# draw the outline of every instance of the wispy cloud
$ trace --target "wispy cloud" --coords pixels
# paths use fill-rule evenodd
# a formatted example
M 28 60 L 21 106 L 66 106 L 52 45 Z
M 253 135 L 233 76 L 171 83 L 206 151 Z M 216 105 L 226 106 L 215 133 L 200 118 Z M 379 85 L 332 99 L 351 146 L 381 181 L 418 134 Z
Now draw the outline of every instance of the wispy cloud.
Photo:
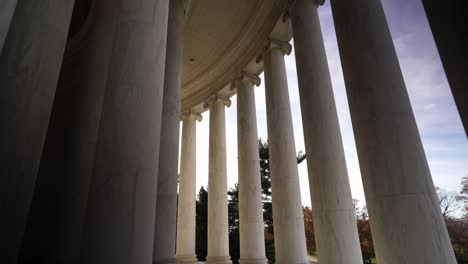
M 458 190 L 461 177 L 468 174 L 468 143 L 445 76 L 420 0 L 382 0 L 406 84 L 433 178 L 436 185 L 448 190 Z M 354 197 L 364 202 L 364 195 L 345 88 L 331 10 L 328 2 L 319 9 L 319 13 L 338 112 L 352 192 Z M 285 56 L 293 121 L 296 149 L 305 151 L 294 55 Z M 234 95 L 232 106 L 226 110 L 228 183 L 231 187 L 237 181 L 237 144 L 236 99 Z M 197 126 L 197 188 L 208 183 L 208 153 L 209 113 L 205 111 L 203 121 Z M 257 111 L 258 135 L 263 138 L 267 138 L 264 82 L 255 91 Z M 304 204 L 310 205 L 307 165 L 305 161 L 298 166 L 300 176 L 302 200 Z

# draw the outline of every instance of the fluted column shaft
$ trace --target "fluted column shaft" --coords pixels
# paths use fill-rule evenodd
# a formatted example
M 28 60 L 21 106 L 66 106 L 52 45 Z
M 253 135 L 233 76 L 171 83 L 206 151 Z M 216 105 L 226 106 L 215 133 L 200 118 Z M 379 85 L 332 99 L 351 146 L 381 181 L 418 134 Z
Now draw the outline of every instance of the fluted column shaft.
M 117 6 L 118 18 L 112 45 L 111 65 L 109 69 L 97 143 L 93 177 L 88 199 L 87 218 L 83 239 L 80 263 L 147 264 L 152 262 L 158 167 L 161 118 L 166 47 L 168 8 L 169 0 L 121 0 Z
M 380 0 L 361 1 L 357 3 L 345 0 L 331 0 L 332 9 L 348 98 L 362 177 L 376 254 L 378 264 L 400 263 L 455 264 L 456 262 L 448 233 L 442 216 L 412 109 L 390 33 Z
M 0 56 L 0 121 L 1 125 L 0 134 L 0 235 L 0 260 L 5 264 L 16 263 L 18 254 L 26 223 L 27 215 L 32 197 L 49 120 L 63 56 L 74 2 L 73 0 L 46 0 L 42 1 L 22 0 L 17 2 L 12 18 L 11 3 L 7 9 L 1 11 L 1 27 L 6 27 L 6 21 L 11 21 L 6 32 L 2 28 L 0 33 L 9 32 L 5 40 L 0 37 L 3 47 Z M 9 18 L 4 16 L 3 12 L 8 13 Z M 5 4 L 3 0 L 1 6 Z
M 264 225 L 263 217 L 262 198 L 258 145 L 257 123 L 256 114 L 254 88 L 254 84 L 260 85 L 260 79 L 256 76 L 245 73 L 241 80 L 236 81 L 237 95 L 237 118 L 238 140 L 238 168 L 240 236 L 240 263 L 249 264 L 266 264 L 267 260 L 265 256 Z
M 176 230 L 178 168 L 180 113 L 181 76 L 182 62 L 182 54 L 184 39 L 184 27 L 185 21 L 183 0 L 169 0 L 169 11 L 166 55 L 163 99 L 160 143 L 156 211 L 154 240 L 153 259 L 153 263 L 164 264 L 175 262 Z
M 195 248 L 196 230 L 196 121 L 201 119 L 201 115 L 191 112 L 183 114 L 183 127 L 182 132 L 181 155 L 180 176 L 179 187 L 179 198 L 177 216 L 177 241 L 176 254 L 178 262 L 195 262 L 196 260 Z
M 284 56 L 285 52 L 290 54 L 291 48 L 288 43 L 281 43 L 274 41 L 263 55 L 265 71 L 265 85 L 268 137 L 272 198 L 273 216 L 276 264 L 307 264 L 306 246 L 302 207 L 293 129 Z
M 231 263 L 229 255 L 228 218 L 227 181 L 226 148 L 225 107 L 230 105 L 230 100 L 219 96 L 215 96 L 210 99 L 206 106 L 210 108 L 209 141 L 209 167 L 208 190 L 208 250 L 207 263 L 214 263 L 218 264 L 225 263 Z
M 332 263 L 362 263 L 362 257 L 353 204 L 337 113 L 318 14 L 318 6 L 317 1 L 305 0 L 296 0 L 291 7 L 291 15 L 302 114 L 309 180 L 318 258 L 321 264 Z

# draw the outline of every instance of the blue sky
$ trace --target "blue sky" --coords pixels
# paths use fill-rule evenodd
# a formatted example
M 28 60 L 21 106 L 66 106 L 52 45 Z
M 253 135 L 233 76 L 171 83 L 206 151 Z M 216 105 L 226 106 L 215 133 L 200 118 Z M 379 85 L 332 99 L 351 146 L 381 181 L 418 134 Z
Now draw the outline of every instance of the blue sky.
M 435 185 L 450 191 L 459 191 L 461 178 L 468 174 L 468 143 L 442 67 L 428 23 L 420 0 L 382 0 L 384 8 L 408 91 L 432 175 Z M 353 196 L 363 202 L 364 196 L 355 144 L 340 62 L 330 5 L 328 1 L 319 10 L 321 23 L 337 107 L 351 186 Z M 301 118 L 294 53 L 285 57 L 295 137 L 296 151 L 305 150 Z M 226 110 L 228 184 L 231 188 L 237 181 L 237 146 L 236 95 L 232 99 L 232 106 Z M 208 160 L 209 112 L 204 112 L 202 121 L 197 125 L 197 191 L 202 185 L 208 186 Z M 263 75 L 261 75 L 262 84 L 254 89 L 257 107 L 258 136 L 267 139 L 267 131 Z M 299 165 L 302 202 L 310 207 L 307 166 L 304 162 Z

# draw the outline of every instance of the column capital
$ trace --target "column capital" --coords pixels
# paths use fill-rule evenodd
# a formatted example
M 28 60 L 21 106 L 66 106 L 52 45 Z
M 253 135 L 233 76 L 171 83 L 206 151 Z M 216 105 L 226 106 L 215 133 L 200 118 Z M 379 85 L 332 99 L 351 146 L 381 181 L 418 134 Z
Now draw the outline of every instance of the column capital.
M 255 86 L 259 86 L 261 84 L 261 80 L 259 76 L 255 74 L 250 73 L 243 71 L 242 73 L 242 77 L 237 80 L 242 81 L 247 81 L 255 85 Z
M 183 112 L 181 115 L 181 119 L 182 121 L 189 118 L 193 118 L 198 121 L 200 122 L 203 118 L 201 114 L 197 112 L 192 110 L 190 110 Z
M 218 103 L 219 102 L 223 104 L 227 107 L 230 107 L 231 103 L 231 100 L 228 98 L 224 96 L 217 94 L 212 96 L 204 103 L 204 109 L 207 109 L 211 107 L 214 103 Z
M 231 86 L 231 90 L 234 90 L 238 88 L 240 84 L 240 82 L 244 82 L 242 81 L 248 82 L 258 87 L 261 83 L 261 80 L 259 76 L 255 74 L 250 73 L 243 71 L 242 72 L 242 76 L 232 82 Z
M 257 63 L 264 60 L 263 59 L 265 53 L 272 51 L 270 50 L 279 49 L 283 54 L 284 55 L 288 55 L 292 52 L 292 47 L 290 43 L 286 41 L 274 39 L 268 39 L 268 43 L 266 44 L 262 50 L 260 55 L 256 58 Z
M 292 47 L 290 43 L 286 41 L 279 40 L 273 39 L 269 39 L 268 43 L 264 51 L 264 53 L 275 49 L 279 49 L 284 55 L 290 55 L 291 51 L 292 51 Z

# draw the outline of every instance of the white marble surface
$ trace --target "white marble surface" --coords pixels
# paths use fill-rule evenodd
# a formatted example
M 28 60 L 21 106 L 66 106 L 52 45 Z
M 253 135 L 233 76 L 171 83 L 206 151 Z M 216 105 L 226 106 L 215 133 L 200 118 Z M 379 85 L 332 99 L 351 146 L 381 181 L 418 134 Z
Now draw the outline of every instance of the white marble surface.
M 210 131 L 209 140 L 209 165 L 208 188 L 208 250 L 207 263 L 230 263 L 229 250 L 228 223 L 228 211 L 227 188 L 226 141 L 225 107 L 231 105 L 229 100 L 215 95 L 207 104 L 210 110 L 210 122 L 209 127 Z
M 284 53 L 288 53 L 292 50 L 288 43 L 273 42 L 263 55 L 265 68 L 265 85 L 267 120 L 270 167 L 275 244 L 276 264 L 300 264 L 307 263 L 306 246 L 301 197 L 300 192 L 296 154 L 289 97 L 286 71 L 284 57 Z
M 436 197 L 433 183 L 395 50 L 380 0 L 365 1 L 358 4 L 342 0 L 336 0 L 331 2 L 346 87 L 364 188 L 378 264 L 412 263 L 441 264 L 456 263 L 450 240 Z
M 46 134 L 66 42 L 73 5 L 73 0 L 22 1 L 16 4 L 15 15 L 11 18 L 13 4 L 9 0 L 6 4 L 3 0 L 0 6 L 5 8 L 0 15 L 0 41 L 3 45 L 3 49 L 0 55 L 0 121 L 1 125 L 0 136 L 0 157 L 2 161 L 0 168 L 0 235 L 0 258 L 5 264 L 15 263 L 20 248 L 36 178 Z M 5 26 L 8 20 L 11 21 L 6 39 L 4 41 Z
M 182 0 L 171 0 L 169 3 L 169 11 L 165 70 L 160 143 L 157 194 L 153 257 L 153 262 L 169 264 L 175 262 L 176 231 L 177 223 L 177 200 L 178 170 L 180 111 L 181 75 L 182 56 L 184 33 L 184 6 Z
M 116 29 L 112 46 L 111 64 L 109 70 L 96 150 L 93 179 L 88 200 L 87 218 L 82 246 L 81 263 L 146 264 L 152 262 L 154 233 L 159 146 L 165 63 L 168 11 L 169 1 L 153 0 L 144 0 L 136 2 L 132 0 L 123 0 L 118 7 Z
M 355 218 L 355 214 L 347 171 L 338 118 L 319 19 L 317 1 L 303 0 L 296 0 L 291 8 L 291 16 L 295 50 L 304 133 L 311 198 L 318 258 L 323 263 L 344 263 L 355 264 L 362 263 L 362 258 L 358 233 Z
M 195 259 L 196 209 L 196 124 L 197 120 L 201 120 L 201 115 L 194 113 L 185 113 L 183 116 L 183 120 L 181 154 L 180 177 L 179 184 L 179 197 L 177 223 L 177 239 L 176 254 L 179 262 L 193 262 Z
M 94 157 L 99 127 L 108 68 L 110 63 L 111 51 L 108 47 L 112 44 L 116 19 L 114 14 L 117 8 L 111 8 L 113 0 L 97 1 L 90 11 L 90 15 L 80 31 L 67 44 L 56 92 L 54 98 L 54 104 L 48 127 L 46 140 L 43 150 L 33 198 L 28 218 L 28 226 L 22 241 L 21 260 L 46 263 L 78 263 L 80 256 L 80 245 L 86 212 L 88 193 L 93 171 Z M 75 41 L 83 32 L 86 37 L 80 38 L 80 42 L 77 46 Z M 87 27 L 88 20 L 93 20 L 92 27 Z M 78 51 L 73 47 L 80 47 Z
M 258 145 L 258 139 L 254 87 L 254 83 L 260 84 L 259 77 L 245 74 L 241 80 L 236 81 L 237 95 L 237 116 L 238 150 L 238 170 L 239 204 L 240 254 L 239 263 L 249 263 L 266 264 L 265 250 L 264 229 L 262 198 Z

